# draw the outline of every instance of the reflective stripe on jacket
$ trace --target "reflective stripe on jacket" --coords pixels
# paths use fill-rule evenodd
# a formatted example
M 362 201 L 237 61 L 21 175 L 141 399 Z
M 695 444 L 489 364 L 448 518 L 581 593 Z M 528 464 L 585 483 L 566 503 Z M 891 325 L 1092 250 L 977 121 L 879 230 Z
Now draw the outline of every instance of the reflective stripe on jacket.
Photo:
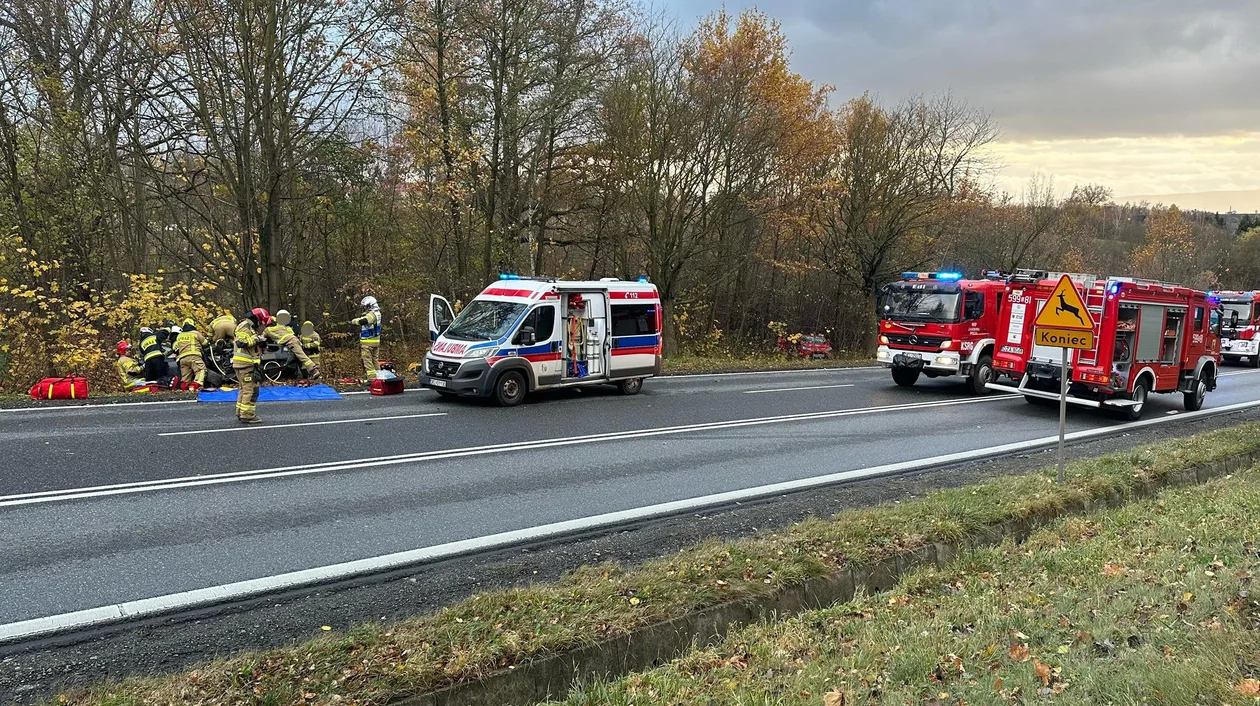
M 198 331 L 182 331 L 175 339 L 173 348 L 179 360 L 183 360 L 188 358 L 201 356 L 201 349 L 205 342 L 205 336 Z
M 252 321 L 248 319 L 243 319 L 236 325 L 233 360 L 233 365 L 250 366 L 258 365 L 261 361 L 261 347 L 265 342 L 265 337 L 255 332 Z
M 156 357 L 160 357 L 164 355 L 161 346 L 158 341 L 156 334 L 151 334 L 143 339 L 140 344 L 143 360 L 147 361 Z
M 361 344 L 374 345 L 379 345 L 382 329 L 381 323 L 382 319 L 379 310 L 367 313 L 354 321 L 360 325 L 360 336 Z
M 318 333 L 313 333 L 309 336 L 300 336 L 300 342 L 302 347 L 310 357 L 316 357 L 320 354 L 321 338 Z
M 124 385 L 130 386 L 138 382 L 143 382 L 143 368 L 140 363 L 126 355 L 118 357 L 115 363 L 115 366 L 121 377 Z

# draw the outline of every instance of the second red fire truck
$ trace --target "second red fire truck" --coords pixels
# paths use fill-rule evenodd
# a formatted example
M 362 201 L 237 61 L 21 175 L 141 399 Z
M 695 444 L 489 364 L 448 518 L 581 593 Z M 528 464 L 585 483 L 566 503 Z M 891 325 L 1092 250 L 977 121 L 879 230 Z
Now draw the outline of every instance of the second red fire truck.
M 885 285 L 878 298 L 879 332 L 878 361 L 890 368 L 894 382 L 901 386 L 913 386 L 922 374 L 930 378 L 958 375 L 965 376 L 970 387 L 975 394 L 984 394 L 993 378 L 994 335 L 1005 290 L 1005 279 L 996 273 L 988 273 L 986 280 L 964 280 L 958 272 L 905 272 L 900 281 Z
M 1220 358 L 1219 315 L 1216 302 L 1204 292 L 1171 284 L 1127 278 L 1100 279 L 1087 275 L 1070 275 L 1094 319 L 1095 347 L 1069 352 L 1069 404 L 1116 409 L 1132 421 L 1142 416 L 1149 393 L 1182 393 L 1186 410 L 1200 410 L 1207 392 L 1215 389 Z M 1011 277 L 1005 292 L 1005 305 L 997 330 L 995 371 L 1014 380 L 1016 385 L 992 383 L 989 388 L 1022 394 L 1028 402 L 1049 404 L 1059 398 L 1061 375 L 1061 349 L 1035 345 L 1032 325 L 1062 275 L 1024 270 Z
M 1251 367 L 1260 367 L 1260 306 L 1260 291 L 1223 291 L 1214 293 L 1220 303 L 1222 320 L 1221 335 L 1221 357 L 1227 362 L 1239 362 L 1245 358 Z

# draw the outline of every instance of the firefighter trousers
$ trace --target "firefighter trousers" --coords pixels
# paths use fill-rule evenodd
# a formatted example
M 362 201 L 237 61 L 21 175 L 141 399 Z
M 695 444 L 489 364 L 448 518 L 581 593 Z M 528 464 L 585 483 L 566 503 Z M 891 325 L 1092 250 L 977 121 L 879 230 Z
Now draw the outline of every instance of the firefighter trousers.
M 180 379 L 182 383 L 194 383 L 199 387 L 204 386 L 205 381 L 206 369 L 204 361 L 200 355 L 183 357 L 179 360 L 180 374 Z
M 259 376 L 254 366 L 234 366 L 238 383 L 238 397 L 236 407 L 236 416 L 240 419 L 250 419 L 255 417 L 260 388 L 259 383 Z
M 361 354 L 362 360 L 365 370 L 365 377 L 368 379 L 374 379 L 378 370 L 379 344 L 371 344 L 363 343 L 361 346 Z

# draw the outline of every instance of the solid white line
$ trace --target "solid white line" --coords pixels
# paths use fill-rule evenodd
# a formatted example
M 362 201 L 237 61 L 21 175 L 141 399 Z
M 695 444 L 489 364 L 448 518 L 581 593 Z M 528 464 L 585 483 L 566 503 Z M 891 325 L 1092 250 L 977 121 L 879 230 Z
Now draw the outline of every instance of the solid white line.
M 328 425 L 359 423 L 431 417 L 444 416 L 448 414 L 443 412 L 365 418 L 298 423 L 293 423 L 274 425 L 265 424 L 224 428 L 161 433 L 157 435 L 162 437 L 237 432 Z
M 786 392 L 804 390 L 826 389 L 854 387 L 854 384 L 836 384 L 834 385 L 824 385 L 784 388 L 757 390 L 746 390 L 743 394 L 755 394 L 779 392 Z
M 703 378 L 764 375 L 779 375 L 801 373 L 835 373 L 839 372 L 877 370 L 882 369 L 884 366 L 871 366 L 841 366 L 826 368 L 787 369 L 758 371 L 746 371 L 719 373 L 682 373 L 661 375 L 650 379 L 658 381 L 672 381 Z
M 416 549 L 303 570 L 0 625 L 0 644 L 34 637 L 213 604 L 320 583 L 385 572 L 407 566 L 571 534 L 604 529 L 633 522 L 853 481 L 973 461 L 1052 446 L 1058 442 L 1057 434 L 1024 441 L 889 464 L 673 501 L 493 534 Z M 1128 430 L 1194 418 L 1218 415 L 1260 406 L 1260 400 L 1170 417 L 1161 417 L 1070 433 L 1065 438 L 1071 442 L 1112 435 Z
M 1226 377 L 1240 375 L 1244 375 L 1255 374 L 1260 373 L 1260 370 L 1244 370 L 1242 371 L 1235 371 L 1224 373 L 1219 373 L 1217 377 Z
M 7 409 L 0 409 L 0 413 L 34 412 L 71 411 L 89 409 L 99 410 L 104 409 L 137 406 L 149 406 L 194 403 L 198 400 L 174 400 L 139 402 L 81 404 L 83 405 L 60 405 L 49 407 L 27 407 Z
M 152 491 L 205 486 L 259 479 L 280 478 L 318 473 L 506 453 L 519 451 L 628 440 L 651 437 L 802 421 L 808 421 L 900 411 L 908 411 L 1019 399 L 1014 394 L 996 396 L 807 413 L 626 431 L 413 453 L 384 457 L 325 462 L 292 466 L 106 485 L 35 492 L 0 497 L 0 508 Z

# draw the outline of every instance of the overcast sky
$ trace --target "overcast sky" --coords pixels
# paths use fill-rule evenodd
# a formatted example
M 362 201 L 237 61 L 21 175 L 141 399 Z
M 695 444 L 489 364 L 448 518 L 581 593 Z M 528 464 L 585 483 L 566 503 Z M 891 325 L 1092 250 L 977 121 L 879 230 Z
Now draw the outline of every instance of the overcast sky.
M 1051 174 L 1062 191 L 1081 181 L 1103 181 L 1119 195 L 1260 189 L 1260 1 L 1128 0 L 777 0 L 757 3 L 732 0 L 724 4 L 732 13 L 756 5 L 780 22 L 794 49 L 793 66 L 807 78 L 836 86 L 839 101 L 869 90 L 886 100 L 948 91 L 992 113 L 1003 133 L 997 148 L 1006 164 L 999 183 L 1014 192 L 1034 170 Z M 661 0 L 688 28 L 700 16 L 722 7 L 722 0 Z M 1260 190 L 1255 204 L 1222 204 L 1218 208 L 1260 209 Z

